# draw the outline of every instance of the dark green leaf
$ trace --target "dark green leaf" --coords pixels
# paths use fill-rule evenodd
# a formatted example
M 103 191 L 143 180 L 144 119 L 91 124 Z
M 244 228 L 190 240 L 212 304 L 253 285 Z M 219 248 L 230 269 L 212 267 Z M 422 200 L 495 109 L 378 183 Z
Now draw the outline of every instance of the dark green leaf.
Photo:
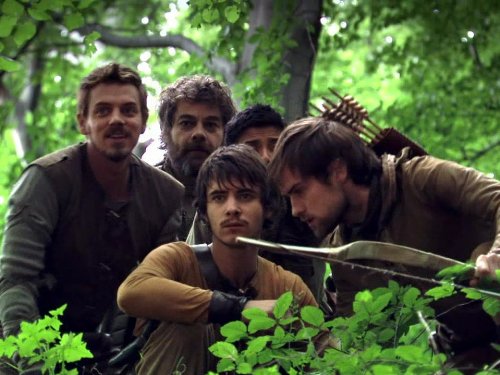
M 71 31 L 79 27 L 83 26 L 84 22 L 84 18 L 79 12 L 75 12 L 64 16 L 63 22 L 67 29 Z
M 24 9 L 23 5 L 18 2 L 14 0 L 5 0 L 2 5 L 1 9 L 4 14 L 13 16 L 18 17 L 19 17 L 24 14 Z
M 36 33 L 36 27 L 34 23 L 30 21 L 27 21 L 17 26 L 14 36 L 14 39 L 17 45 L 20 46 L 25 42 L 33 37 Z
M 29 15 L 35 20 L 40 21 L 46 21 L 51 19 L 52 18 L 46 11 L 41 9 L 37 7 L 31 7 L 33 8 L 29 8 L 28 11 Z
M 7 37 L 11 34 L 13 29 L 17 22 L 17 17 L 2 15 L 0 18 L 0 37 Z

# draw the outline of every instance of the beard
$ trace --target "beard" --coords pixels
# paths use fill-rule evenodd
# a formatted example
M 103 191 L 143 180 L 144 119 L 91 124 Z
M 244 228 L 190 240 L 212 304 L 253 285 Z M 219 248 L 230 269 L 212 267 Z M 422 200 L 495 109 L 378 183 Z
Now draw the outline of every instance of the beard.
M 169 138 L 167 146 L 169 157 L 175 170 L 183 176 L 188 177 L 196 177 L 203 163 L 213 151 L 205 142 L 201 143 L 197 142 L 191 142 L 183 147 L 177 145 Z
M 323 239 L 329 234 L 339 225 L 343 222 L 345 215 L 349 209 L 349 205 L 346 199 L 338 206 L 334 211 L 328 220 L 325 220 L 319 225 L 315 228 L 310 227 L 315 236 L 319 239 Z

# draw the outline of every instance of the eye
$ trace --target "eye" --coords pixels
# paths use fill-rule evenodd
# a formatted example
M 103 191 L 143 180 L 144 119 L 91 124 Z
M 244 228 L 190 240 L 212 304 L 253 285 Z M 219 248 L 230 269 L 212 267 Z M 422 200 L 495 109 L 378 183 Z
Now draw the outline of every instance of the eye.
M 130 106 L 126 106 L 122 109 L 122 113 L 123 113 L 127 116 L 132 117 L 138 114 L 139 111 L 137 106 L 135 105 L 128 105 Z
M 225 197 L 225 195 L 223 194 L 214 194 L 210 196 L 210 201 L 215 203 L 219 203 L 224 201 Z
M 110 108 L 106 106 L 99 106 L 94 109 L 94 114 L 98 117 L 103 117 L 107 116 L 110 112 Z
M 205 129 L 210 132 L 214 132 L 218 130 L 220 128 L 220 124 L 218 122 L 212 121 L 208 121 L 210 122 L 205 122 L 204 125 Z
M 178 121 L 178 125 L 183 129 L 188 129 L 194 126 L 195 122 L 191 120 L 186 119 L 182 119 Z
M 240 192 L 238 195 L 240 200 L 245 201 L 245 202 L 253 200 L 255 198 L 255 194 L 252 192 Z

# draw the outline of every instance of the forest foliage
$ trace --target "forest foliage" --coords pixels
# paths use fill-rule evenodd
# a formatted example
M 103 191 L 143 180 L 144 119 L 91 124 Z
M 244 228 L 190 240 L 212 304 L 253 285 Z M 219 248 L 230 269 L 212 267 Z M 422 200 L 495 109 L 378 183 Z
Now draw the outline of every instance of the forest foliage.
M 125 1 L 121 0 L 3 0 L 0 4 L 0 146 L 0 215 L 3 219 L 9 192 L 26 163 L 41 155 L 83 139 L 77 132 L 75 121 L 76 92 L 80 79 L 92 69 L 109 61 L 118 61 L 138 69 L 143 77 L 150 93 L 150 129 L 158 129 L 155 100 L 163 87 L 182 75 L 200 73 L 213 75 L 228 83 L 240 108 L 259 102 L 266 102 L 278 107 L 289 121 L 305 113 L 307 101 L 321 106 L 323 96 L 331 96 L 327 88 L 334 87 L 339 93 L 352 95 L 369 110 L 371 118 L 383 127 L 393 126 L 423 145 L 431 154 L 474 167 L 497 178 L 500 174 L 500 45 L 496 40 L 500 26 L 500 3 L 495 1 L 449 0 L 429 1 L 359 0 L 279 0 L 271 2 L 260 0 Z

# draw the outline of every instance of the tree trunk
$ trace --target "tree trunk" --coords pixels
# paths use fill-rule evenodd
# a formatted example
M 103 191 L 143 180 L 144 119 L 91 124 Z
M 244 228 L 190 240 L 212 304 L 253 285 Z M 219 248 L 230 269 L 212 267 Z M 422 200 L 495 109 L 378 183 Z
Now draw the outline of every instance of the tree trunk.
M 289 122 L 305 116 L 308 110 L 308 106 L 312 74 L 316 57 L 321 26 L 320 20 L 322 13 L 322 0 L 297 0 L 294 16 L 296 21 L 291 33 L 291 38 L 296 42 L 296 46 L 285 53 L 283 62 L 290 74 L 290 78 L 287 84 L 282 91 L 282 97 L 281 104 L 285 111 L 285 120 Z

